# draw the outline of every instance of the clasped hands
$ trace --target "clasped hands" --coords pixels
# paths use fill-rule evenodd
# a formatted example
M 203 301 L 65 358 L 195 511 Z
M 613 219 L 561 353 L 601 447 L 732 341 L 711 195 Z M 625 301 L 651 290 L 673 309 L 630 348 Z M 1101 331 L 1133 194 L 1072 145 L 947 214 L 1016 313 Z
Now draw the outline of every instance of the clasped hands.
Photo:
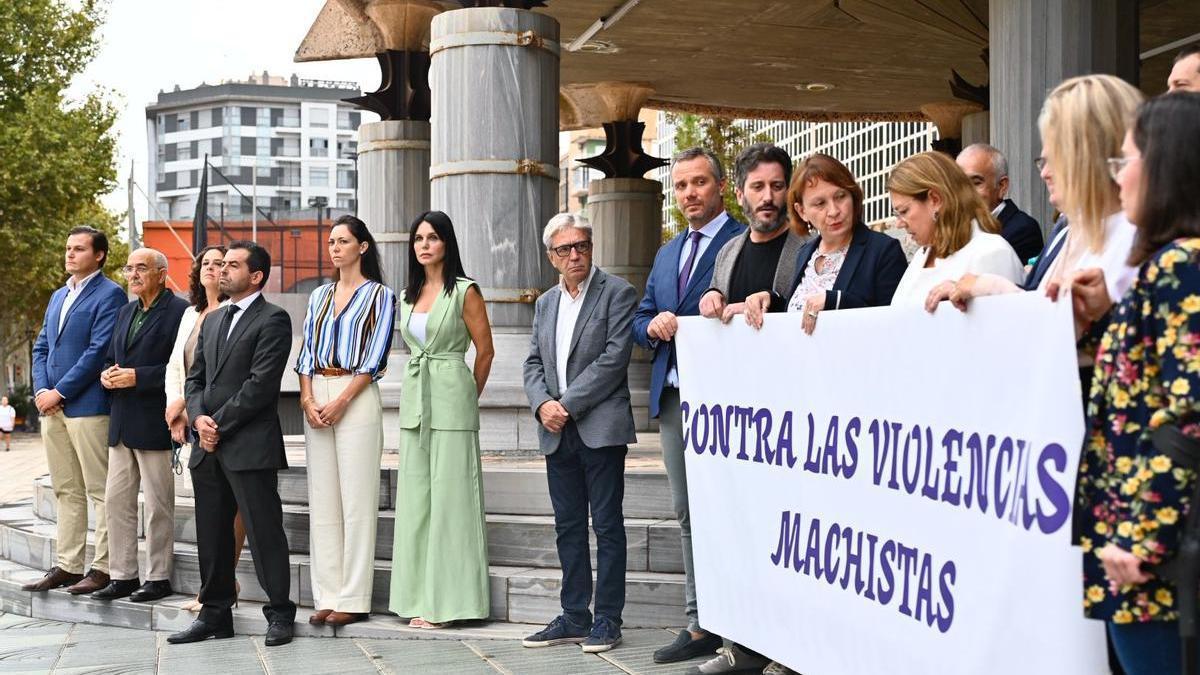
M 537 413 L 540 420 L 544 428 L 551 433 L 560 433 L 569 419 L 569 413 L 561 403 L 557 400 L 552 399 L 546 401 L 539 406 Z
M 102 386 L 107 389 L 117 389 L 130 388 L 136 386 L 136 371 L 132 368 L 123 368 L 118 364 L 114 364 L 100 373 L 100 381 Z
M 205 415 L 197 416 L 194 427 L 199 437 L 199 444 L 206 452 L 211 453 L 216 451 L 220 438 L 217 425 L 215 421 L 211 416 Z
M 62 395 L 55 389 L 48 389 L 36 394 L 34 402 L 40 413 L 45 416 L 52 416 L 62 411 L 64 399 Z
M 302 408 L 306 419 L 310 427 L 317 429 L 328 428 L 338 423 L 344 414 L 350 402 L 340 397 L 336 397 L 322 405 L 318 405 L 315 398 L 310 395 L 302 401 Z

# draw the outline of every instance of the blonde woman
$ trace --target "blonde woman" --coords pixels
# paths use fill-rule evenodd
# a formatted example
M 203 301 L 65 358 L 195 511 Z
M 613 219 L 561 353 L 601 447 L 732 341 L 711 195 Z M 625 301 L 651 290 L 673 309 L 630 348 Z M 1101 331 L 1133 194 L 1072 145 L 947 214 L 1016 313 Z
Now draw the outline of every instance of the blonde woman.
M 939 152 L 924 152 L 902 161 L 893 170 L 886 184 L 900 228 L 908 231 L 920 247 L 910 262 L 892 298 L 892 305 L 924 305 L 929 312 L 959 278 L 966 274 L 995 274 L 1015 284 L 1022 279 L 1022 267 L 1012 247 L 999 235 L 1000 225 L 975 191 L 968 177 L 951 157 Z
M 965 275 L 952 287 L 942 289 L 937 300 L 949 299 L 962 310 L 974 297 L 1027 290 L 1046 292 L 1052 288 L 1068 288 L 1077 276 L 1102 274 L 1107 298 L 1101 299 L 1106 309 L 1121 298 L 1136 277 L 1136 269 L 1127 264 L 1136 229 L 1121 210 L 1117 186 L 1108 170 L 1106 159 L 1120 156 L 1123 139 L 1143 95 L 1129 83 L 1111 75 L 1089 75 L 1067 79 L 1053 90 L 1044 103 L 1038 122 L 1044 148 L 1037 162 L 1051 201 L 1065 216 L 1065 223 L 1056 228 L 1023 284 L 993 275 Z

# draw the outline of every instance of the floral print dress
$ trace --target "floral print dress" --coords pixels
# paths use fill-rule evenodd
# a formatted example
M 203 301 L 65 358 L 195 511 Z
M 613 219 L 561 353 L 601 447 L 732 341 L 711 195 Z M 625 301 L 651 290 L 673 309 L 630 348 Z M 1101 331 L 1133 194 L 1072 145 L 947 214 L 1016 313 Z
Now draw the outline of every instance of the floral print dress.
M 1174 584 L 1156 577 L 1144 584 L 1125 586 L 1112 592 L 1097 552 L 1110 542 L 1144 560 L 1147 568 L 1171 558 L 1177 546 L 1194 489 L 1194 472 L 1174 465 L 1149 442 L 1150 432 L 1164 424 L 1177 424 L 1187 436 L 1200 439 L 1200 238 L 1179 239 L 1159 251 L 1140 268 L 1136 281 L 1117 306 L 1099 345 L 1088 403 L 1088 429 L 1080 465 L 1076 500 L 1084 528 L 1082 537 L 1085 614 L 1091 618 L 1122 623 L 1177 620 Z

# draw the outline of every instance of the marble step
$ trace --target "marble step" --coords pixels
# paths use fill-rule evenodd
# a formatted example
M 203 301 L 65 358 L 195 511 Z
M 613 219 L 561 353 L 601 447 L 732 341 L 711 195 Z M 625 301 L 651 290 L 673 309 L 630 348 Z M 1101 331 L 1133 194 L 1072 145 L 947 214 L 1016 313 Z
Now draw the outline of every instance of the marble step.
M 493 565 L 551 567 L 558 565 L 553 516 L 500 514 L 490 513 L 486 515 L 489 562 Z M 679 527 L 675 519 L 626 518 L 627 556 L 627 571 L 683 572 Z M 309 508 L 305 505 L 288 504 L 283 507 L 284 524 L 291 553 L 310 554 Z M 176 497 L 175 536 L 178 543 L 195 543 L 195 501 L 189 497 Z M 380 510 L 378 519 L 375 558 L 386 560 L 392 559 L 395 510 Z M 47 521 L 57 521 L 56 501 L 47 477 L 37 480 L 32 515 Z M 142 505 L 139 501 L 139 536 L 144 536 Z M 595 537 L 590 533 L 593 557 L 595 565 Z M 90 529 L 95 529 L 94 513 L 91 518 Z
M 483 468 L 485 510 L 489 513 L 521 515 L 553 515 L 544 466 L 535 461 L 523 462 L 485 461 Z M 625 481 L 624 509 L 626 517 L 670 519 L 675 518 L 669 482 L 663 469 L 630 468 L 626 470 Z M 293 463 L 288 469 L 279 472 L 279 491 L 284 504 L 308 504 L 306 465 Z M 394 508 L 397 491 L 397 470 L 393 468 L 380 468 L 380 509 Z M 176 478 L 176 496 L 192 496 L 191 482 L 180 477 Z M 47 478 L 43 484 L 48 488 L 49 482 Z
M 197 615 L 182 608 L 193 596 L 178 593 L 153 603 L 135 603 L 127 600 L 101 601 L 85 596 L 73 596 L 61 589 L 39 594 L 21 590 L 21 585 L 41 578 L 43 571 L 0 559 L 0 612 L 38 619 L 157 631 L 177 631 L 188 627 Z M 483 639 L 518 640 L 542 628 L 541 624 L 494 621 L 472 621 L 437 631 L 409 628 L 406 622 L 391 614 L 376 614 L 368 621 L 341 627 L 310 625 L 307 620 L 315 610 L 299 607 L 294 628 L 297 637 L 327 637 L 446 640 Z M 234 630 L 241 635 L 264 635 L 267 627 L 262 613 L 263 603 L 242 600 L 233 610 Z
M 518 623 L 543 623 L 561 611 L 558 596 L 562 570 L 550 567 L 493 565 L 489 569 L 492 619 Z M 684 615 L 684 587 L 682 575 L 656 572 L 628 572 L 626 583 L 626 603 L 623 619 L 628 627 L 669 627 L 677 624 Z M 37 570 L 47 569 L 55 563 L 55 523 L 35 517 L 30 504 L 0 507 L 0 558 Z M 195 545 L 180 543 L 175 546 L 172 586 L 180 593 L 196 594 L 200 585 L 197 555 Z M 292 599 L 302 606 L 312 607 L 309 557 L 294 553 L 291 557 Z M 261 603 L 267 599 L 256 580 L 251 551 L 245 551 L 239 562 L 237 575 L 242 587 L 242 599 Z M 391 569 L 389 561 L 376 561 L 372 607 L 377 612 L 387 611 Z M 92 541 L 89 533 L 88 560 L 92 554 Z M 145 563 L 144 545 L 139 555 Z

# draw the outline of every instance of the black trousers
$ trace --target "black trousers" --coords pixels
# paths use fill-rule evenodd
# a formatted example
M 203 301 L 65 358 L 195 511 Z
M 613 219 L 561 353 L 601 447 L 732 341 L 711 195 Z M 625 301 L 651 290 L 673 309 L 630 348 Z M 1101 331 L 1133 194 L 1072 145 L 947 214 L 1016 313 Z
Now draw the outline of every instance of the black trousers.
M 627 446 L 614 446 L 592 449 L 583 444 L 573 421 L 567 421 L 558 451 L 546 456 L 548 486 L 554 512 L 557 549 L 563 572 L 560 599 L 565 615 L 575 623 L 586 626 L 593 622 L 589 606 L 593 593 L 592 565 L 589 547 L 588 518 L 590 506 L 592 528 L 597 540 L 594 614 L 607 617 L 619 625 L 624 604 L 627 554 L 623 512 L 624 468 Z
M 231 609 L 236 598 L 233 520 L 240 511 L 245 526 L 259 583 L 270 600 L 263 610 L 268 622 L 294 622 L 296 607 L 290 598 L 290 573 L 289 550 L 282 522 L 282 508 L 277 486 L 277 471 L 273 469 L 246 471 L 228 471 L 214 455 L 208 454 L 191 471 L 195 496 L 196 525 L 201 581 L 200 602 L 204 604 L 198 618 L 211 625 L 229 625 L 232 620 Z M 203 452 L 198 446 L 192 452 Z

